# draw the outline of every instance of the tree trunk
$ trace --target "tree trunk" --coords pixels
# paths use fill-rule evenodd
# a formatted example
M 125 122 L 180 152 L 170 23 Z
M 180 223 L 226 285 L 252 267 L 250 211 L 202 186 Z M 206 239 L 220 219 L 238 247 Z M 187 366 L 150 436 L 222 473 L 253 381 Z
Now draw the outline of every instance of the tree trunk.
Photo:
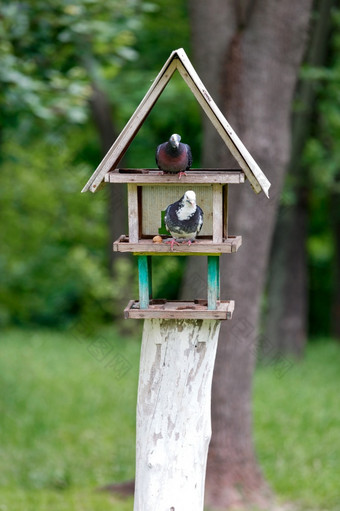
M 93 118 L 99 134 L 102 155 L 104 156 L 107 152 L 118 135 L 112 119 L 111 110 L 111 106 L 107 97 L 103 90 L 94 82 L 92 86 L 93 93 L 90 102 L 91 109 Z M 123 184 L 116 184 L 113 186 L 107 186 L 108 200 L 108 214 L 109 236 L 109 245 L 108 249 L 109 255 L 109 266 L 112 277 L 114 274 L 114 255 L 112 247 L 112 243 L 123 233 L 126 222 L 125 214 L 126 208 L 125 189 Z
M 293 356 L 299 359 L 303 355 L 307 337 L 308 295 L 307 254 L 306 250 L 308 222 L 307 195 L 305 188 L 300 187 L 297 191 L 297 203 L 289 207 L 281 208 L 278 218 L 273 239 L 271 260 L 268 278 L 268 305 L 266 313 L 266 324 L 265 333 L 261 341 L 261 357 L 275 359 L 285 356 Z
M 225 296 L 237 300 L 233 321 L 223 323 L 216 361 L 212 395 L 213 434 L 209 452 L 206 495 L 209 506 L 225 509 L 230 506 L 251 501 L 259 506 L 268 504 L 270 493 L 258 466 L 253 448 L 251 403 L 252 379 L 256 354 L 257 328 L 261 296 L 271 239 L 284 173 L 290 155 L 290 130 L 289 119 L 293 94 L 305 44 L 312 0 L 276 2 L 263 0 L 249 2 L 213 0 L 207 4 L 204 0 L 192 0 L 191 11 L 194 49 L 198 71 L 209 91 L 220 106 L 231 124 L 272 183 L 270 202 L 263 194 L 257 197 L 247 185 L 231 187 L 230 194 L 230 233 L 243 235 L 243 247 L 234 255 L 222 257 L 222 291 Z M 213 127 L 205 119 L 204 126 L 204 165 L 218 166 L 227 165 L 230 158 Z
M 308 333 L 308 283 L 306 245 L 307 241 L 308 215 L 307 190 L 308 172 L 301 162 L 301 154 L 311 131 L 311 122 L 315 107 L 316 83 L 311 80 L 304 80 L 299 85 L 297 95 L 299 106 L 293 117 L 293 127 L 292 132 L 293 138 L 291 158 L 288 171 L 295 194 L 295 203 L 291 206 L 280 206 L 272 248 L 270 266 L 268 277 L 268 307 L 266 313 L 264 339 L 269 339 L 270 343 L 264 343 L 263 355 L 271 357 L 286 355 L 291 355 L 299 357 L 303 355 Z M 311 42 L 306 60 L 309 66 L 320 66 L 324 64 L 327 57 L 327 50 L 331 20 L 331 10 L 334 0 L 319 0 L 316 4 L 316 16 L 312 31 Z

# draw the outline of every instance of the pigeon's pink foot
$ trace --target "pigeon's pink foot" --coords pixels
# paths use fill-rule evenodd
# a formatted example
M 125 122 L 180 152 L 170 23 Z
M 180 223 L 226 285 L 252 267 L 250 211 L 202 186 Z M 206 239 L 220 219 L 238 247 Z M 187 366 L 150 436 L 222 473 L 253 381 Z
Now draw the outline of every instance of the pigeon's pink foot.
M 164 243 L 169 244 L 171 245 L 170 250 L 173 251 L 173 246 L 175 245 L 179 246 L 181 244 L 176 241 L 176 240 L 172 238 L 173 239 L 169 239 L 164 242 Z
M 180 171 L 179 174 L 179 178 L 180 180 L 182 176 L 187 176 L 186 172 L 184 171 Z

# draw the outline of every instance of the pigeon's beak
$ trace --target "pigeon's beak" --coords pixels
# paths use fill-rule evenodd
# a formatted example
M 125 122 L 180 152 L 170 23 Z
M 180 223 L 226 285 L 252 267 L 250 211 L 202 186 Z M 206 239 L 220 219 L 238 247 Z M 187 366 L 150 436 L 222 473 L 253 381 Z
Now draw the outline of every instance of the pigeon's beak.
M 176 135 L 172 135 L 170 138 L 170 142 L 172 147 L 174 148 L 178 148 L 180 141 L 180 137 Z

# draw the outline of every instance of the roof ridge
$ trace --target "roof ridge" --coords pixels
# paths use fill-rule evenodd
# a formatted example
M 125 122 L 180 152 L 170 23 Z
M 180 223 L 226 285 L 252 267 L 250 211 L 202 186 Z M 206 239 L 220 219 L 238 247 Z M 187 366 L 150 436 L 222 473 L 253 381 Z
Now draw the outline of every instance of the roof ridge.
M 133 114 L 84 187 L 82 193 L 88 190 L 95 192 L 104 179 L 105 174 L 118 164 L 146 118 L 171 78 L 176 69 L 178 70 L 219 134 L 246 175 L 256 193 L 263 190 L 267 197 L 271 184 L 252 156 L 234 131 L 221 111 L 213 100 L 190 61 L 184 49 L 179 48 L 172 52 Z

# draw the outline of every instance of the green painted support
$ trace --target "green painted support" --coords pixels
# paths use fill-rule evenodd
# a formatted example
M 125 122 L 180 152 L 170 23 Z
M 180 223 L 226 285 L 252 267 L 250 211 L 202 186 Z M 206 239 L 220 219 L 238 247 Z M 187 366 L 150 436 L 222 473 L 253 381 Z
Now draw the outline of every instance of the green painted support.
M 149 255 L 147 257 L 148 276 L 149 294 L 149 299 L 153 298 L 152 297 L 152 257 L 153 256 Z
M 217 302 L 220 298 L 220 279 L 219 260 L 220 256 L 208 256 L 208 273 L 207 280 L 208 302 L 208 310 L 217 310 Z
M 139 295 L 140 309 L 147 309 L 149 306 L 149 299 L 151 295 L 151 285 L 152 287 L 151 278 L 151 256 L 139 255 L 138 258 L 139 287 Z

